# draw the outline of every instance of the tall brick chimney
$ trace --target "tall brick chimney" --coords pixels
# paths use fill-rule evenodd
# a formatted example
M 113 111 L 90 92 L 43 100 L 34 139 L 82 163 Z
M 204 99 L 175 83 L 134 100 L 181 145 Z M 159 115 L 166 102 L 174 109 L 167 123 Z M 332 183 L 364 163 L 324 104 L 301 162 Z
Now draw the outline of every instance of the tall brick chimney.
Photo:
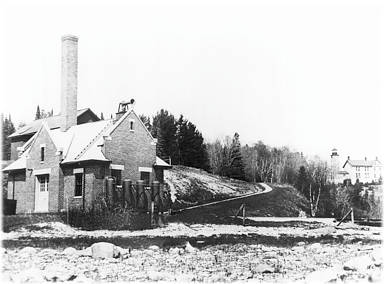
M 62 37 L 62 53 L 61 64 L 62 64 L 61 81 L 61 131 L 66 131 L 72 126 L 77 125 L 77 81 L 78 59 L 78 38 L 74 36 L 70 35 L 66 35 Z

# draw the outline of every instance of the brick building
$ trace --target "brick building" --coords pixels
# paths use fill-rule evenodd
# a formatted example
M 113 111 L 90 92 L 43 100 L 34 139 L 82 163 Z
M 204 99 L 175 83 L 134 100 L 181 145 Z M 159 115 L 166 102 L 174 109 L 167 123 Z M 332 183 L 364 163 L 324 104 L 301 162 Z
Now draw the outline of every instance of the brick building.
M 133 101 L 120 103 L 116 119 L 101 120 L 89 109 L 77 110 L 77 49 L 78 39 L 73 36 L 63 36 L 62 41 L 62 64 L 61 111 L 60 115 L 35 121 L 17 131 L 11 135 L 11 159 L 16 160 L 3 170 L 8 173 L 8 198 L 17 200 L 16 213 L 43 212 L 58 212 L 68 207 L 79 206 L 86 207 L 90 206 L 97 196 L 105 191 L 105 177 L 113 177 L 118 186 L 124 179 L 139 180 L 149 183 L 155 180 L 163 182 L 163 170 L 171 166 L 156 156 L 156 141 L 144 125 L 133 109 Z

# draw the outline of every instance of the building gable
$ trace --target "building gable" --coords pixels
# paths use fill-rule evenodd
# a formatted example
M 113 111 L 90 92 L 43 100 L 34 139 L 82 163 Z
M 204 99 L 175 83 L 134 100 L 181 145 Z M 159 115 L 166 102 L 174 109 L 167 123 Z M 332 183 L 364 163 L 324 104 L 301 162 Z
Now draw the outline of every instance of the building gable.
M 44 123 L 37 133 L 35 138 L 30 147 L 27 157 L 27 169 L 34 170 L 48 168 L 50 168 L 54 166 L 58 166 L 59 160 L 57 153 L 57 148 L 50 136 L 48 128 Z M 44 148 L 44 158 L 42 162 L 42 152 L 41 148 Z
M 123 115 L 110 131 L 108 132 L 109 136 L 104 141 L 103 151 L 106 158 L 111 161 L 111 164 L 124 165 L 122 177 L 136 180 L 140 179 L 139 168 L 152 168 L 156 161 L 156 144 L 154 139 L 135 112 L 131 110 Z

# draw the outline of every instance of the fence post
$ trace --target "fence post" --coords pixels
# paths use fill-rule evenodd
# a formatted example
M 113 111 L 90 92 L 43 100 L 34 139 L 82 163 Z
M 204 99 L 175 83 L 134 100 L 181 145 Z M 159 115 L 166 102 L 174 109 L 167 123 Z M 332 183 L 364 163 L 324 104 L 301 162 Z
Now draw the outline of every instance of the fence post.
M 137 209 L 144 209 L 145 207 L 145 196 L 143 180 L 139 180 L 136 182 L 137 196 Z
M 67 212 L 66 216 L 67 214 L 67 223 L 69 226 L 69 199 L 67 195 L 66 209 L 68 210 L 66 210 Z
M 110 208 L 113 204 L 113 184 L 114 180 L 111 178 L 107 178 L 107 191 L 106 189 L 107 197 L 108 205 Z
M 151 226 L 154 226 L 154 201 L 151 201 L 151 208 L 150 212 L 151 216 Z
M 160 183 L 157 181 L 153 181 L 152 186 L 152 194 L 154 203 L 154 207 L 155 205 L 157 209 L 157 212 L 161 212 L 162 210 L 160 195 Z
M 243 204 L 243 226 L 245 226 L 245 222 L 246 210 L 246 206 L 247 205 Z
M 354 223 L 354 215 L 353 208 L 351 208 L 351 222 Z
M 126 178 L 123 182 L 123 202 L 123 206 L 125 205 L 125 201 L 126 202 L 128 206 L 132 206 L 132 195 L 131 188 L 132 184 L 131 180 L 127 179 Z
M 151 193 L 151 188 L 145 187 L 144 191 L 145 193 L 146 204 L 145 208 L 146 212 L 151 212 L 151 204 L 152 200 Z
M 135 210 L 137 207 L 137 189 L 135 185 L 136 184 L 131 184 L 130 190 L 132 195 L 132 206 Z

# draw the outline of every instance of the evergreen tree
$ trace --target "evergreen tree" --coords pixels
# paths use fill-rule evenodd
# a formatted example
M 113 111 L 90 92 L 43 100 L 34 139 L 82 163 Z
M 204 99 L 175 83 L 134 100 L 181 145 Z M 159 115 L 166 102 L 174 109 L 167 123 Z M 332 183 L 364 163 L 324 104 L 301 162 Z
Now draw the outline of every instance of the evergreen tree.
M 179 164 L 187 166 L 209 170 L 209 162 L 207 148 L 202 135 L 197 129 L 194 124 L 184 119 L 182 115 L 181 115 L 177 123 L 177 140 L 178 152 Z
M 176 130 L 177 132 L 176 122 L 174 116 L 166 110 L 162 109 L 153 118 L 153 122 L 151 132 L 153 137 L 158 139 L 156 150 L 156 155 L 164 159 L 168 160 L 169 158 L 173 161 L 178 161 L 177 151 Z
M 1 114 L 2 120 L 2 159 L 5 160 L 10 160 L 11 156 L 11 141 L 9 137 L 8 136 L 15 132 L 15 128 L 11 120 L 10 114 L 8 118 L 4 118 Z
M 100 115 L 100 120 L 104 120 L 104 116 L 102 111 Z
M 306 169 L 304 166 L 300 166 L 299 170 L 296 184 L 296 188 L 302 193 L 304 193 L 307 186 L 308 180 Z
M 232 178 L 243 180 L 245 179 L 244 165 L 242 159 L 241 150 L 241 146 L 238 133 L 235 133 L 232 142 L 231 146 L 229 150 L 229 161 L 228 176 Z
M 38 104 L 35 116 L 35 120 L 41 119 L 41 114 L 40 109 Z

